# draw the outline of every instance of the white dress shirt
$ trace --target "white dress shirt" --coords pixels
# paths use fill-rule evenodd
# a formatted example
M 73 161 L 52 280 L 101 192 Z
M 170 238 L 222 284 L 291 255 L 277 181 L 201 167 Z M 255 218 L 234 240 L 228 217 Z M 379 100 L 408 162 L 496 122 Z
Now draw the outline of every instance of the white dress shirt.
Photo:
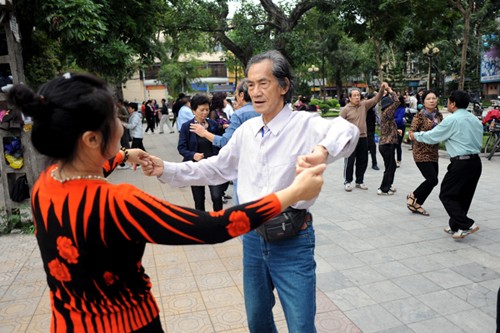
M 241 203 L 248 202 L 285 188 L 293 182 L 295 175 L 297 156 L 309 154 L 316 145 L 323 145 L 329 151 L 328 164 L 337 159 L 349 156 L 355 148 L 359 137 L 359 132 L 358 128 L 339 116 L 333 121 L 321 118 L 317 113 L 301 112 L 294 112 L 287 104 L 267 125 L 267 129 L 263 135 L 263 120 L 262 116 L 250 119 L 241 125 L 234 133 L 231 139 L 220 151 L 218 155 L 195 163 L 191 162 L 178 163 L 170 162 L 164 162 L 164 173 L 158 177 L 160 181 L 176 186 L 220 184 L 233 179 L 238 179 L 237 195 Z M 299 209 L 310 208 L 315 199 L 306 202 L 302 201 L 292 206 Z

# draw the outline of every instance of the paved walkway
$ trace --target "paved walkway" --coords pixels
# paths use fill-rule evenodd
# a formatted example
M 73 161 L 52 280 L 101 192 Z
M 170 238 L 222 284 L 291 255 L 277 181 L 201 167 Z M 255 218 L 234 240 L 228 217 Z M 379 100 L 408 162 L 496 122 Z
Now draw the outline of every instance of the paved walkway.
M 500 155 L 489 161 L 483 158 L 483 172 L 470 212 L 481 228 L 480 232 L 456 242 L 441 230 L 447 225 L 447 216 L 438 198 L 439 187 L 434 190 L 425 205 L 431 216 L 427 217 L 411 214 L 405 206 L 405 196 L 423 180 L 406 145 L 402 165 L 397 171 L 395 182 L 398 192 L 392 197 L 376 196 L 376 190 L 381 181 L 382 171 L 367 170 L 365 183 L 370 187 L 368 191 L 355 189 L 350 194 L 343 190 L 343 160 L 328 167 L 323 192 L 312 210 L 316 230 L 317 288 L 318 308 L 316 321 L 318 332 L 479 332 L 494 332 L 496 312 L 496 293 L 500 285 L 500 228 L 498 211 L 500 194 Z M 161 306 L 161 317 L 165 331 L 175 333 L 198 332 L 247 332 L 242 287 L 241 241 L 237 239 L 223 244 L 212 246 L 148 246 L 143 262 L 153 282 L 153 292 Z M 44 273 L 34 237 L 29 235 L 0 236 L 0 333 L 15 332 L 48 332 L 50 306 Z M 172 188 L 130 170 L 117 170 L 109 179 L 115 183 L 130 182 L 152 194 L 181 205 L 193 205 L 190 188 Z M 145 136 L 145 146 L 149 152 L 169 160 L 180 160 L 176 147 L 177 134 L 155 134 Z M 276 318 L 280 332 L 288 331 L 279 304 L 276 308 Z M 440 180 L 444 175 L 448 162 L 444 154 L 440 161 Z

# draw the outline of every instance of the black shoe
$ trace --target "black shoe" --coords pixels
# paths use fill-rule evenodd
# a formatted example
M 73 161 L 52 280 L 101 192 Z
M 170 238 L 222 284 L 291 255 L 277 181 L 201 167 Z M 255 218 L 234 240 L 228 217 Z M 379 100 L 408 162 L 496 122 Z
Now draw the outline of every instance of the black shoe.
M 372 168 L 374 170 L 380 170 L 380 169 L 377 165 L 373 165 Z
M 223 197 L 222 196 L 222 200 L 223 204 L 229 203 L 228 202 L 228 200 Z
M 229 199 L 227 200 L 232 199 L 232 196 L 228 195 L 227 195 L 223 195 L 224 200 L 225 199 Z

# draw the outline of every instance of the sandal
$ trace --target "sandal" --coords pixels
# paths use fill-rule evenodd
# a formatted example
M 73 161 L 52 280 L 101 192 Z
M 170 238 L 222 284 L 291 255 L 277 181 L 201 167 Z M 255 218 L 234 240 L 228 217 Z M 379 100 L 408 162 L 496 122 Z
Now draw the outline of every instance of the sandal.
M 416 199 L 413 194 L 411 194 L 407 195 L 407 208 L 413 213 L 422 214 L 420 215 L 428 216 L 430 215 L 421 205 L 416 202 Z
M 413 195 L 413 193 L 407 195 L 407 207 L 411 212 L 415 213 L 417 210 L 417 208 L 415 206 L 416 202 L 416 198 Z

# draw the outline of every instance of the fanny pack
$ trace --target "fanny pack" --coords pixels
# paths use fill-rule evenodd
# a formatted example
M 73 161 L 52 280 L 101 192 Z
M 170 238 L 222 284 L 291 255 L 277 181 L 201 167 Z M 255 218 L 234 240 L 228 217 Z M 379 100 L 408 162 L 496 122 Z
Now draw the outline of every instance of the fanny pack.
M 274 242 L 295 236 L 301 229 L 305 222 L 311 221 L 311 214 L 305 209 L 296 209 L 289 207 L 279 215 L 271 219 L 259 227 L 254 230 L 268 242 Z

